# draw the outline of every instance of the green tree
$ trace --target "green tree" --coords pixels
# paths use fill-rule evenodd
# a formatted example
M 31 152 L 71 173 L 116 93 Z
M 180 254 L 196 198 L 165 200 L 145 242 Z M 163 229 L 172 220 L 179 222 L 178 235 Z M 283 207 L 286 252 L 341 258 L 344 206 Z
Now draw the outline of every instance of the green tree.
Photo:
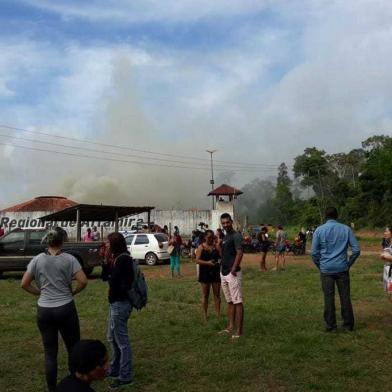
M 288 224 L 292 215 L 293 210 L 294 206 L 293 198 L 291 190 L 292 181 L 288 174 L 288 170 L 287 166 L 284 162 L 279 165 L 274 201 L 273 199 L 273 204 L 275 207 L 280 219 L 282 224 Z

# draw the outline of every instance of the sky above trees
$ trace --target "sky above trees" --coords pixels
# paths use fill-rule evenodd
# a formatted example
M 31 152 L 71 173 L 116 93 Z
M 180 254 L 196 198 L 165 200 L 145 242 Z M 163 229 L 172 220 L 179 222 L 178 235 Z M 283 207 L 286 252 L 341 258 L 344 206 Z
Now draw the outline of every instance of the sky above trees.
M 265 179 L 274 173 L 281 162 L 286 162 L 290 171 L 295 158 L 308 145 L 330 152 L 346 152 L 359 147 L 361 141 L 374 134 L 391 134 L 392 64 L 391 1 L 336 1 L 284 0 L 182 1 L 80 1 L 5 0 L 0 3 L 0 123 L 29 130 L 171 154 L 180 161 L 179 154 L 200 157 L 199 168 L 164 168 L 153 154 L 140 153 L 135 161 L 157 163 L 150 166 L 55 154 L 56 149 L 75 153 L 74 146 L 98 149 L 89 143 L 69 142 L 70 148 L 37 143 L 54 139 L 31 133 L 28 140 L 14 139 L 28 136 L 20 131 L 0 129 L 1 180 L 7 183 L 1 203 L 5 205 L 44 193 L 60 193 L 80 201 L 103 202 L 141 202 L 147 199 L 162 207 L 188 207 L 208 205 L 209 178 L 207 148 L 217 148 L 216 159 L 233 163 L 215 167 L 217 176 L 231 171 L 233 185 L 241 186 L 256 177 Z M 164 195 L 155 191 L 168 183 L 172 184 Z M 16 144 L 53 152 L 24 150 Z M 111 157 L 118 157 L 119 149 L 114 149 Z

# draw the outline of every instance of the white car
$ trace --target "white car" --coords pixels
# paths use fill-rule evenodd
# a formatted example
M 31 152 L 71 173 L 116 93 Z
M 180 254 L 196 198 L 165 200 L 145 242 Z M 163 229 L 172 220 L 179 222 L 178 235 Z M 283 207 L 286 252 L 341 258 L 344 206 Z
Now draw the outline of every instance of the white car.
M 130 253 L 132 258 L 139 260 L 144 260 L 146 264 L 151 266 L 155 265 L 159 262 L 164 262 L 169 259 L 170 259 L 170 255 L 167 250 L 168 246 L 168 239 L 167 235 L 160 233 L 137 233 L 125 235 L 128 250 Z

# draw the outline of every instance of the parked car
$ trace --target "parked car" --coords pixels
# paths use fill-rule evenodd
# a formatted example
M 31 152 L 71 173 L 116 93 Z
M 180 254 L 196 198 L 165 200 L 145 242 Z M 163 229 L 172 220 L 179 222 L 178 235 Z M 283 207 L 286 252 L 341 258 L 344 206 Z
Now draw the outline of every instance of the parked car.
M 156 229 L 160 229 L 160 226 L 152 222 L 148 225 L 149 224 L 139 222 L 137 225 L 132 225 L 130 229 L 120 230 L 119 233 L 123 234 L 124 238 L 130 234 L 134 234 L 136 233 L 149 231 L 154 232 L 159 230 Z
M 48 231 L 44 229 L 20 229 L 18 228 L 0 238 L 0 274 L 6 271 L 21 271 L 25 270 L 30 260 L 35 256 L 43 252 L 47 249 L 45 238 Z M 101 265 L 103 260 L 99 253 L 102 243 L 96 242 L 90 242 L 86 243 L 80 242 L 65 242 L 62 249 L 63 251 L 73 255 L 79 262 L 87 275 L 91 274 L 95 266 Z
M 170 255 L 167 250 L 168 246 L 168 236 L 163 233 L 137 233 L 133 234 L 125 235 L 126 240 L 128 249 L 132 257 L 140 261 L 144 261 L 148 265 L 152 266 L 157 264 L 158 262 L 163 263 L 170 259 Z

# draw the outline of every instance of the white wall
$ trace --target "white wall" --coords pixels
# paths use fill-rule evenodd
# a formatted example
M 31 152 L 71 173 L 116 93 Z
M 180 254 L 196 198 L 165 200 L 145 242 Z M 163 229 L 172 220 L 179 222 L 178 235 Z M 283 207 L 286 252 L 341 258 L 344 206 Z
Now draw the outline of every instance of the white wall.
M 179 227 L 181 234 L 187 236 L 191 234 L 192 230 L 195 230 L 200 222 L 207 224 L 211 227 L 211 210 L 171 210 L 167 211 L 161 210 L 153 210 L 151 213 L 151 221 L 160 226 L 171 225 L 173 229 L 175 225 Z M 0 212 L 0 222 L 7 232 L 18 227 L 23 228 L 27 228 L 48 227 L 50 225 L 49 221 L 45 224 L 38 220 L 41 217 L 49 214 L 53 211 L 38 211 L 36 212 Z M 130 229 L 132 225 L 141 222 L 147 223 L 148 218 L 146 213 L 144 213 L 120 220 L 119 230 L 123 230 Z M 82 228 L 82 235 L 88 227 L 96 226 L 99 227 L 99 231 L 103 230 L 104 236 L 114 230 L 114 222 L 85 222 Z M 76 237 L 76 222 L 56 222 L 56 226 L 63 227 L 71 238 Z
M 215 230 L 219 227 L 221 214 L 228 211 L 233 217 L 233 204 L 229 202 L 217 202 L 216 210 L 158 210 L 156 209 L 151 211 L 151 221 L 162 227 L 165 225 L 169 226 L 171 223 L 172 229 L 178 225 L 181 234 L 187 236 L 191 235 L 192 231 L 199 227 L 199 223 L 202 222 L 208 225 L 210 229 Z M 6 232 L 17 227 L 27 228 L 46 227 L 43 223 L 39 221 L 40 217 L 47 215 L 54 211 L 38 211 L 36 212 L 0 212 L 0 222 L 5 228 Z M 104 236 L 114 230 L 114 223 L 110 222 L 86 222 L 82 227 L 82 236 L 87 228 L 96 225 L 100 232 L 102 228 Z M 138 221 L 147 223 L 147 212 L 124 219 L 121 225 L 121 219 L 119 229 L 124 230 L 129 229 Z M 63 227 L 71 238 L 76 238 L 76 222 L 56 222 L 56 226 Z M 46 225 L 51 224 L 47 221 Z

